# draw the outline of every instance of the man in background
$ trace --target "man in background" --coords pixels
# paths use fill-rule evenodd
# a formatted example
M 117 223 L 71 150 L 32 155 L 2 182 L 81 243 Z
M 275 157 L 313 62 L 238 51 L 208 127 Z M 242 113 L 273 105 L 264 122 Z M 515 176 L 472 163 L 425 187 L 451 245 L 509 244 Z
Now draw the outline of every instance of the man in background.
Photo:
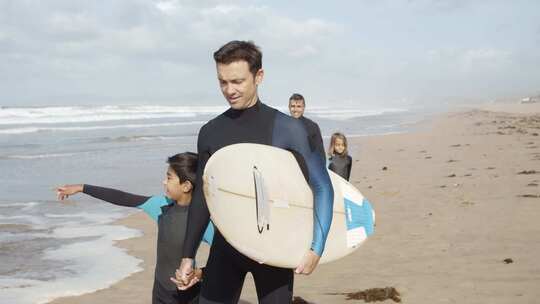
M 326 157 L 323 141 L 320 130 L 318 124 L 311 120 L 303 116 L 305 109 L 305 99 L 301 94 L 295 93 L 289 98 L 289 109 L 291 116 L 295 118 L 300 120 L 303 124 L 308 134 L 309 143 L 312 151 L 316 150 L 321 156 L 324 161 Z

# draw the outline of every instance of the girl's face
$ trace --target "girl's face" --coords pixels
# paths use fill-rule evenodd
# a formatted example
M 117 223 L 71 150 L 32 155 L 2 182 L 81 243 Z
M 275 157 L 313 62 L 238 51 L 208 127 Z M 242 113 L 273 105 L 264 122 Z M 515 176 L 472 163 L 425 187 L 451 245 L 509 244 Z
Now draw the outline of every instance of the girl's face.
M 334 146 L 334 150 L 336 154 L 340 154 L 340 155 L 344 153 L 345 149 L 345 145 L 344 141 L 340 138 L 336 138 Z
M 170 199 L 177 201 L 182 197 L 182 194 L 186 192 L 186 188 L 189 193 L 189 186 L 190 188 L 189 182 L 180 183 L 180 179 L 179 178 L 172 168 L 168 167 L 168 169 L 166 173 L 166 177 L 163 182 L 165 189 L 165 195 Z

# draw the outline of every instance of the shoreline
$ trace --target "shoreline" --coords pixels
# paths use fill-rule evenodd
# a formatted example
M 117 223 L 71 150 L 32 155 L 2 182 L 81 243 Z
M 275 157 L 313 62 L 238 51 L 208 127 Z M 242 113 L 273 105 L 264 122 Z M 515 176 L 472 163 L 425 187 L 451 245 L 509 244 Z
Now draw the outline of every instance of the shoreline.
M 103 303 L 107 302 L 124 303 L 150 303 L 155 263 L 155 239 L 157 231 L 155 223 L 142 212 L 138 212 L 113 222 L 110 224 L 125 226 L 129 228 L 136 229 L 142 232 L 141 236 L 124 240 L 116 241 L 114 245 L 126 251 L 126 253 L 142 261 L 138 266 L 144 270 L 135 272 L 123 279 L 114 283 L 106 288 L 97 290 L 77 296 L 60 297 L 46 303 L 52 304 L 73 303 Z M 127 294 L 134 301 L 125 298 Z
M 540 105 L 511 104 L 494 107 L 489 105 L 437 114 L 417 124 L 409 132 L 381 135 L 353 136 L 349 142 L 353 163 L 351 183 L 358 187 L 373 204 L 377 214 L 377 225 L 374 236 L 356 252 L 338 261 L 322 265 L 310 276 L 295 276 L 295 296 L 300 296 L 310 303 L 353 303 L 337 293 L 353 292 L 373 288 L 396 287 L 405 303 L 493 303 L 530 302 L 539 297 L 540 269 L 536 258 L 540 253 L 540 244 L 533 241 L 540 232 L 540 225 L 536 218 L 540 208 L 540 120 Z M 117 245 L 144 262 L 140 266 L 145 270 L 133 274 L 107 288 L 79 296 L 60 298 L 48 303 L 60 304 L 111 301 L 118 303 L 150 303 L 155 255 L 155 224 L 139 212 L 113 223 L 141 230 L 144 236 L 118 242 Z M 257 303 L 252 278 L 247 276 L 240 303 Z M 382 303 L 394 303 L 391 299 Z

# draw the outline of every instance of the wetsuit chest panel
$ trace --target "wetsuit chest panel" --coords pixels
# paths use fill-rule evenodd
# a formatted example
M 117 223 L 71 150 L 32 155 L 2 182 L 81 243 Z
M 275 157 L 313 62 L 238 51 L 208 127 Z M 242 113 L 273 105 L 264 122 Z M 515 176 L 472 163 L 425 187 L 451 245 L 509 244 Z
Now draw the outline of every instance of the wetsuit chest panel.
M 174 290 L 176 287 L 169 279 L 169 277 L 174 276 L 174 271 L 178 266 L 181 256 L 187 223 L 188 207 L 178 205 L 177 204 L 162 207 L 163 211 L 158 220 L 158 230 L 157 253 L 156 268 L 155 275 L 162 285 L 170 290 Z
M 348 180 L 350 172 L 351 160 L 349 156 L 334 155 L 330 160 L 331 161 L 329 167 L 329 169 L 344 178 Z
M 273 123 L 276 111 L 263 104 L 258 105 L 241 112 L 232 110 L 227 111 L 214 121 L 209 136 L 209 140 L 212 144 L 207 147 L 207 151 L 211 154 L 226 146 L 239 143 L 246 143 L 271 144 Z

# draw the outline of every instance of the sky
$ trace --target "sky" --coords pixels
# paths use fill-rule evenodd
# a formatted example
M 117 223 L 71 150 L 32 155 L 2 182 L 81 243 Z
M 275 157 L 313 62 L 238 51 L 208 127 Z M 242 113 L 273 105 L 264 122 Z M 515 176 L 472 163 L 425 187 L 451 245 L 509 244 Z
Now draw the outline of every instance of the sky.
M 448 0 L 257 1 L 103 0 L 90 1 L 62 0 L 0 0 L 0 106 L 116 104 L 150 104 L 217 105 L 225 102 L 219 90 L 212 53 L 229 40 L 252 40 L 262 49 L 265 78 L 259 89 L 261 100 L 273 104 L 284 104 L 294 91 L 303 94 L 310 105 L 335 105 L 395 106 L 413 104 L 433 104 L 467 100 L 487 101 L 500 98 L 525 96 L 540 93 L 540 1 Z

